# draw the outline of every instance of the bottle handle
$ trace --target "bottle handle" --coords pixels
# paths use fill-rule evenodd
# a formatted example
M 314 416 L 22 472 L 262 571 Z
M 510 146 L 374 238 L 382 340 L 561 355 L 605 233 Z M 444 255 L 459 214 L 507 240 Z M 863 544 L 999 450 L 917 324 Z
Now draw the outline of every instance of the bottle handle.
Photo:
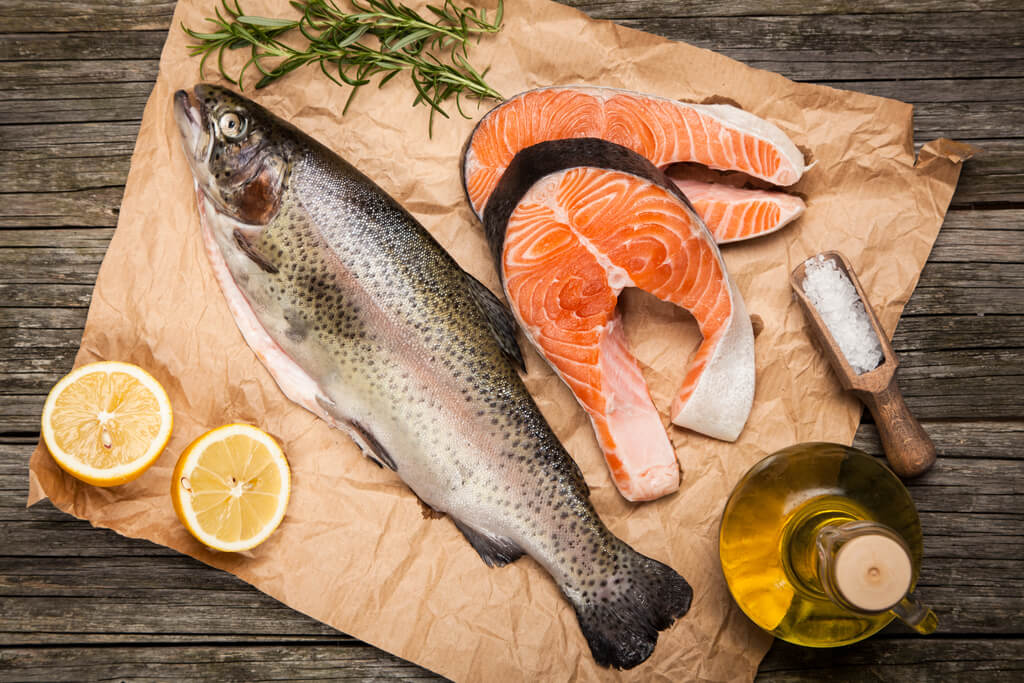
M 937 629 L 938 619 L 931 609 L 921 604 L 913 594 L 907 594 L 903 599 L 889 610 L 893 614 L 904 623 L 922 635 L 929 635 Z

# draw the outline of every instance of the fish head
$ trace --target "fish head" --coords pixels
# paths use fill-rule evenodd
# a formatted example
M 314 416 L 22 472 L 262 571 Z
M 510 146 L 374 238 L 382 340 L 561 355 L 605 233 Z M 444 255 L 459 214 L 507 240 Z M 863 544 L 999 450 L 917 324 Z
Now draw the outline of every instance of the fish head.
M 222 213 L 246 224 L 265 225 L 278 213 L 289 169 L 289 160 L 294 157 L 294 128 L 254 102 L 224 87 L 200 83 L 191 90 L 178 90 L 174 96 L 174 116 L 182 137 L 182 145 L 198 187 Z

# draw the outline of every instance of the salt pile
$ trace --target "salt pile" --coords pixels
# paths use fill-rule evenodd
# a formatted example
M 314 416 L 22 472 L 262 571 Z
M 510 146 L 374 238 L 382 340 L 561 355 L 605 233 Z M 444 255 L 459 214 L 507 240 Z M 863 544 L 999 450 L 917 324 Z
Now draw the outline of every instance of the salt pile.
M 866 312 L 864 305 L 851 281 L 836 265 L 832 260 L 827 260 L 820 254 L 805 261 L 805 276 L 801 287 L 814 306 L 848 363 L 858 375 L 878 367 L 882 359 L 883 351 Z

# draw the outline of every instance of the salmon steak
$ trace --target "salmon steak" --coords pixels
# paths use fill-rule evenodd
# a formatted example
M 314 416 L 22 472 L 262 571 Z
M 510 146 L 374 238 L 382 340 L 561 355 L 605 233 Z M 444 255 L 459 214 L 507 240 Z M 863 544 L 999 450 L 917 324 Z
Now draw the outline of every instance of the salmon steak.
M 754 397 L 754 355 L 752 327 L 742 298 L 729 276 L 714 240 L 684 194 L 654 164 L 623 146 L 590 137 L 545 142 L 525 148 L 515 156 L 492 193 L 484 215 L 485 232 L 509 302 L 525 333 L 571 390 L 589 416 L 618 491 L 630 501 L 653 500 L 678 489 L 680 467 L 639 366 L 627 346 L 616 302 L 624 287 L 636 287 L 692 313 L 703 337 L 669 412 L 672 423 L 719 439 L 736 440 L 745 423 Z
M 717 183 L 708 183 L 691 180 L 672 179 L 691 202 L 695 210 L 708 227 L 717 244 L 726 244 L 772 233 L 795 220 L 804 213 L 805 205 L 801 198 L 790 194 L 760 190 L 739 188 Z
M 625 146 L 663 169 L 673 163 L 693 162 L 718 170 L 738 171 L 783 187 L 798 182 L 806 168 L 802 154 L 778 126 L 736 107 L 723 104 L 706 105 L 686 103 L 650 95 L 603 87 L 568 86 L 544 88 L 525 92 L 498 105 L 482 118 L 468 139 L 462 158 L 463 186 L 474 212 L 481 218 L 487 201 L 514 155 L 527 146 L 550 140 L 584 137 L 600 138 Z M 744 196 L 740 190 L 717 197 L 714 205 L 721 213 L 704 213 L 705 204 L 693 204 L 699 214 L 715 235 L 722 212 L 732 221 L 748 218 L 752 222 L 729 229 L 733 241 L 773 232 L 802 213 L 802 199 L 781 193 L 761 192 L 754 198 Z M 779 211 L 777 222 L 766 221 L 776 203 L 799 206 L 799 212 L 783 222 L 787 210 Z M 752 203 L 763 207 L 763 213 L 749 212 Z M 729 212 L 722 205 L 735 202 L 741 205 Z

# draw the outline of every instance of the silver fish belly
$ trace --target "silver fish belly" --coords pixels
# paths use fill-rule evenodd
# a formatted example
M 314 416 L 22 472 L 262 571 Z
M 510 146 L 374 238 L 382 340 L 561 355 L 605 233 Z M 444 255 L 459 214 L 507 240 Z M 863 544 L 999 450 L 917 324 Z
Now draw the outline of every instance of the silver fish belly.
M 202 85 L 175 95 L 175 111 L 194 175 L 207 252 L 240 330 L 289 398 L 350 434 L 370 458 L 393 471 L 429 506 L 448 515 L 489 566 L 500 566 L 528 553 L 548 571 L 573 606 L 597 662 L 625 669 L 639 664 L 652 653 L 659 632 L 688 610 L 691 587 L 669 567 L 637 553 L 607 530 L 591 506 L 583 476 L 542 417 L 515 369 L 521 362 L 511 313 L 489 290 L 465 272 L 414 218 L 369 179 L 329 150 L 252 102 L 225 89 Z

